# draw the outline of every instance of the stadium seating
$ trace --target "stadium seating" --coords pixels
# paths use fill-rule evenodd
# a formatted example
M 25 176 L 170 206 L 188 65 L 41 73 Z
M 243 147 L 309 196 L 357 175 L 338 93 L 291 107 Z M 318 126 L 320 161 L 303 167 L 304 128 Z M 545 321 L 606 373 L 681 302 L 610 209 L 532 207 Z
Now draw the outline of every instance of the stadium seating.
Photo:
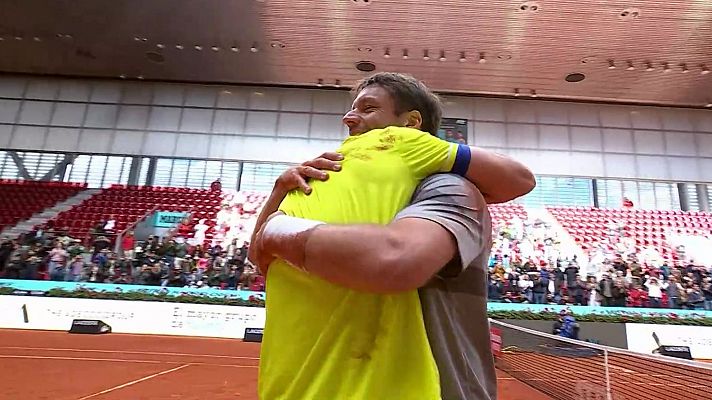
M 66 212 L 60 213 L 53 223 L 56 228 L 67 228 L 70 236 L 84 239 L 88 237 L 90 228 L 114 215 L 116 222 L 115 232 L 120 232 L 139 220 L 152 210 L 165 211 L 184 211 L 193 213 L 192 225 L 202 218 L 207 220 L 208 225 L 212 224 L 221 202 L 220 193 L 202 189 L 138 186 L 114 185 Z
M 609 240 L 611 229 L 620 229 L 623 237 L 634 240 L 636 251 L 640 251 L 645 247 L 651 247 L 658 251 L 666 261 L 676 261 L 678 257 L 668 240 L 668 236 L 676 234 L 706 236 L 712 235 L 712 213 L 657 210 L 619 209 L 600 209 L 592 207 L 546 207 L 550 212 L 584 250 L 590 250 L 601 244 L 604 239 Z M 613 246 L 609 244 L 609 250 L 613 250 Z
M 0 179 L 0 231 L 8 227 L 11 227 L 23 220 L 29 219 L 32 215 L 40 212 L 43 210 L 69 198 L 75 195 L 86 188 L 86 184 L 58 182 L 43 182 L 20 180 L 14 180 Z

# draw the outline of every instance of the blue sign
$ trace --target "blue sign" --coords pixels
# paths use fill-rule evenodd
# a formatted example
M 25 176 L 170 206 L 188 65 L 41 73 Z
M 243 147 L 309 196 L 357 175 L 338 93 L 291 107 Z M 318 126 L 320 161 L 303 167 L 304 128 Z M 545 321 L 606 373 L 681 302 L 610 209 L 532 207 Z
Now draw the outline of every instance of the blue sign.
M 188 214 L 187 212 L 169 212 L 159 211 L 154 214 L 154 227 L 169 228 L 173 227 L 180 223 Z

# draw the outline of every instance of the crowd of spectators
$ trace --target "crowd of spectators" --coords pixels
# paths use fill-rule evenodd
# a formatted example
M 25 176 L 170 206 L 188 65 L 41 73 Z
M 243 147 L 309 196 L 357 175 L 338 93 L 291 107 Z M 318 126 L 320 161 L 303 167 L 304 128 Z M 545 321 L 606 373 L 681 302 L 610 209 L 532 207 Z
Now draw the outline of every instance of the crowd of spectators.
M 654 255 L 638 254 L 629 250 L 625 242 L 616 240 L 616 234 L 612 231 L 613 251 L 595 251 L 586 261 L 562 251 L 561 244 L 554 228 L 540 219 L 524 221 L 510 221 L 495 229 L 492 254 L 490 261 L 488 296 L 489 301 L 519 303 L 576 305 L 615 307 L 639 307 L 712 310 L 712 274 L 709 268 L 698 264 L 692 259 L 688 259 L 680 248 L 677 262 L 667 262 Z
M 247 244 L 234 241 L 224 249 L 220 245 L 204 248 L 202 244 L 190 245 L 181 235 L 163 240 L 155 236 L 149 236 L 145 241 L 136 241 L 131 232 L 123 237 L 118 254 L 114 251 L 111 240 L 98 226 L 90 243 L 84 243 L 80 240 L 69 236 L 65 232 L 53 230 L 45 231 L 40 230 L 13 240 L 4 240 L 0 245 L 0 277 L 11 279 L 34 279 L 58 281 L 125 284 L 177 287 L 264 290 L 264 279 L 246 259 Z

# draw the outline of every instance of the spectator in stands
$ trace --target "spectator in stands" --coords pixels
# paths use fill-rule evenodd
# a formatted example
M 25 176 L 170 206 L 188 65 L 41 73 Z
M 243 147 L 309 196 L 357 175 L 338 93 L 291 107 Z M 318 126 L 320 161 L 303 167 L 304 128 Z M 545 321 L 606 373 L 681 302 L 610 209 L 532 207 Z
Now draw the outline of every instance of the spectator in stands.
M 62 243 L 58 241 L 53 250 L 49 253 L 50 260 L 48 268 L 50 274 L 51 280 L 57 280 L 61 281 L 64 280 L 65 268 L 69 255 L 67 251 L 63 247 Z
M 595 276 L 587 276 L 587 305 L 591 306 L 596 307 L 601 305 L 601 297 L 600 292 L 599 285 Z
M 656 277 L 649 277 L 644 284 L 648 291 L 648 297 L 650 302 L 650 306 L 654 308 L 660 308 L 661 304 L 662 292 L 663 286 Z
M 222 186 L 220 178 L 217 179 L 211 183 L 210 188 L 211 191 L 215 192 L 219 192 L 222 190 Z
M 115 215 L 110 215 L 108 219 L 106 220 L 104 225 L 103 228 L 103 232 L 105 233 L 112 234 L 116 232 L 116 219 Z
M 627 283 L 624 277 L 622 272 L 616 271 L 616 276 L 613 281 L 614 284 L 613 289 L 613 298 L 614 306 L 619 307 L 626 307 L 627 291 Z
M 696 310 L 702 308 L 704 305 L 705 298 L 700 287 L 697 283 L 693 283 L 689 289 L 687 289 L 687 308 L 691 310 Z
M 504 292 L 504 286 L 502 282 L 502 278 L 497 275 L 490 275 L 488 286 L 488 301 L 499 302 L 502 300 L 502 296 Z
M 72 282 L 79 281 L 84 268 L 84 260 L 82 255 L 76 255 L 72 260 L 67 269 L 65 277 L 65 281 Z
M 678 277 L 674 276 L 671 276 L 666 284 L 661 287 L 666 290 L 668 301 L 667 307 L 673 309 L 677 309 L 681 307 L 683 297 L 682 293 L 684 290 L 683 286 L 678 282 Z M 656 293 L 658 292 L 655 289 L 652 290 Z M 651 303 L 652 301 L 652 296 L 648 295 L 651 297 Z M 649 292 L 650 294 L 650 287 Z
M 546 283 L 541 278 L 539 274 L 535 273 L 533 277 L 531 290 L 533 295 L 532 299 L 534 304 L 547 304 L 547 292 L 548 288 Z
M 704 308 L 708 311 L 712 311 L 712 278 L 708 276 L 704 278 L 703 283 L 702 289 L 704 297 Z
M 598 291 L 601 297 L 601 306 L 607 307 L 614 306 L 614 282 L 610 278 L 608 273 L 603 273 L 601 279 L 598 284 Z
M 623 197 L 622 204 L 623 208 L 627 208 L 629 209 L 634 207 L 634 203 L 627 197 Z
M 136 245 L 136 243 L 133 231 L 129 231 L 123 236 L 122 240 L 121 247 L 123 254 L 126 258 L 131 259 L 134 257 L 134 253 Z
M 533 283 L 530 278 L 528 274 L 525 273 L 520 276 L 518 284 L 519 289 L 519 293 L 526 298 L 529 303 L 533 303 L 533 292 L 532 294 Z
M 639 308 L 647 305 L 649 300 L 648 298 L 647 291 L 643 290 L 639 283 L 628 283 L 627 300 L 626 307 L 635 307 Z
M 588 285 L 580 279 L 582 278 L 577 275 L 573 284 L 568 288 L 568 292 L 573 304 L 578 305 L 587 305 L 586 293 L 588 292 Z

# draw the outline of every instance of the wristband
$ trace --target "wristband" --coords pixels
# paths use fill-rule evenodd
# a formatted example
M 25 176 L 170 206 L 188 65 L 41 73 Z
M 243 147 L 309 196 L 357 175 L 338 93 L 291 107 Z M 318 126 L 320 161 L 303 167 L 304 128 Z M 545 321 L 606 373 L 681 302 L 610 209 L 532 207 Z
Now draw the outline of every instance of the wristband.
M 315 227 L 326 224 L 324 222 L 282 215 L 278 215 L 268 221 L 263 230 L 262 239 L 269 249 L 275 250 L 275 255 L 296 267 L 304 270 L 304 258 L 306 239 L 307 233 Z

